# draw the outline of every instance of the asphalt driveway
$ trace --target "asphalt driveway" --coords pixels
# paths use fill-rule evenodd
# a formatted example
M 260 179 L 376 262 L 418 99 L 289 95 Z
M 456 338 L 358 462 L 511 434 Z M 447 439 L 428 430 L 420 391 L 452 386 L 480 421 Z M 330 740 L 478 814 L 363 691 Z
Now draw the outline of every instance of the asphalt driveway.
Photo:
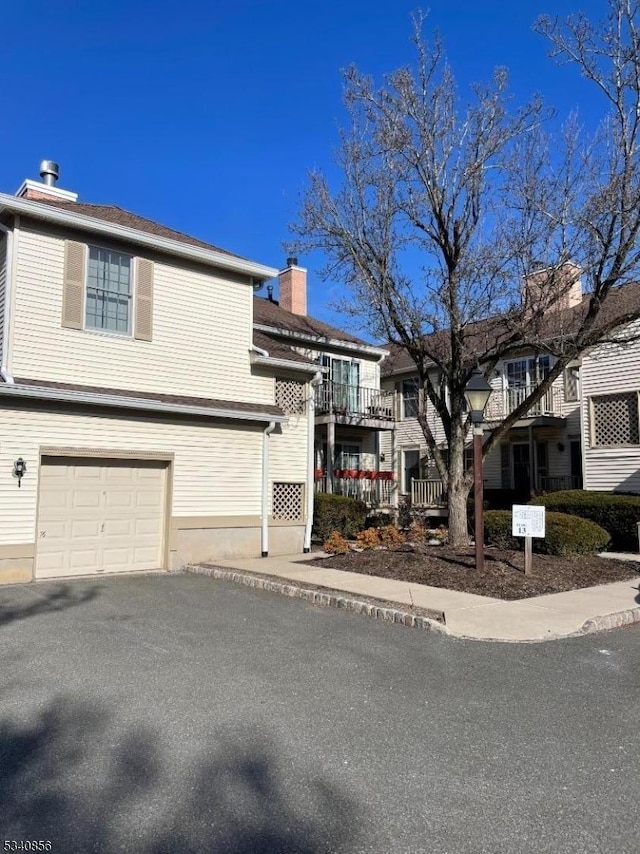
M 139 854 L 318 854 L 322 852 L 438 852 L 456 854 L 637 852 L 639 833 L 640 628 L 540 645 L 505 645 L 458 641 L 195 576 L 156 576 L 41 584 L 0 589 L 0 840 L 51 840 L 53 852 L 135 852 Z

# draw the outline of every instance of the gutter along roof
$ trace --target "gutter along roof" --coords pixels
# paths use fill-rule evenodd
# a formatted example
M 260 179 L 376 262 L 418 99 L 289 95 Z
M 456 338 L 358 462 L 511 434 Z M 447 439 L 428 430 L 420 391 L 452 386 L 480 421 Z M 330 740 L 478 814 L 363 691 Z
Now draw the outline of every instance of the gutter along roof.
M 4 211 L 45 221 L 82 231 L 103 234 L 132 243 L 145 246 L 170 255 L 187 259 L 211 266 L 244 274 L 260 282 L 273 278 L 278 274 L 277 269 L 241 257 L 189 236 L 113 206 L 94 205 L 53 200 L 31 200 L 0 193 L 0 213 Z
M 244 421 L 285 423 L 289 419 L 277 405 L 255 404 L 243 402 L 98 387 L 23 378 L 16 378 L 14 383 L 0 383 L 0 402 L 4 398 L 35 399 L 66 403 L 124 409 L 162 412 L 172 414 Z

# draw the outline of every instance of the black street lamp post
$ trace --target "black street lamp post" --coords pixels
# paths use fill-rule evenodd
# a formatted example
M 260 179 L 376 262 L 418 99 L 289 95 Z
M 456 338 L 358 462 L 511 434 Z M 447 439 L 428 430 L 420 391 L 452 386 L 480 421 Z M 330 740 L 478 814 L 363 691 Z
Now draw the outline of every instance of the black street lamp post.
M 476 367 L 465 387 L 465 396 L 470 413 L 473 430 L 474 478 L 474 508 L 475 526 L 474 533 L 476 570 L 480 571 L 484 570 L 484 530 L 483 507 L 483 464 L 482 460 L 483 434 L 482 424 L 484 419 L 484 411 L 492 390 L 484 375 L 480 369 Z

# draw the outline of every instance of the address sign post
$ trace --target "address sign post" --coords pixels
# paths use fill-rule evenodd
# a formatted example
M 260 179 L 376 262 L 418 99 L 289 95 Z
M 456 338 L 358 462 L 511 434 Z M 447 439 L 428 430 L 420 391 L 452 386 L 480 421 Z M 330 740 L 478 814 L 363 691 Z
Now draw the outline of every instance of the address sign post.
M 520 505 L 512 505 L 512 536 L 525 537 L 525 554 L 524 571 L 526 575 L 531 571 L 532 563 L 532 537 L 545 538 L 545 508 L 542 506 Z

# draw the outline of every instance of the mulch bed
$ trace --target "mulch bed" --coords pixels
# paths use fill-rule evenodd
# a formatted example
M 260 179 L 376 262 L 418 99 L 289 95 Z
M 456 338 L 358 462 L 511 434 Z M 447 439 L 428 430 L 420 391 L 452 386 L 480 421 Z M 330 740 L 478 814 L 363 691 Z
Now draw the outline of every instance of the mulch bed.
M 369 550 L 315 559 L 304 563 L 376 576 L 509 600 L 514 600 L 615 582 L 629 579 L 640 580 L 640 563 L 589 556 L 570 558 L 533 554 L 532 572 L 525 576 L 523 571 L 524 553 L 490 548 L 485 550 L 485 568 L 483 574 L 476 573 L 473 547 L 457 549 L 446 546 L 426 546 L 422 553 L 409 551 L 403 546 L 393 550 Z

